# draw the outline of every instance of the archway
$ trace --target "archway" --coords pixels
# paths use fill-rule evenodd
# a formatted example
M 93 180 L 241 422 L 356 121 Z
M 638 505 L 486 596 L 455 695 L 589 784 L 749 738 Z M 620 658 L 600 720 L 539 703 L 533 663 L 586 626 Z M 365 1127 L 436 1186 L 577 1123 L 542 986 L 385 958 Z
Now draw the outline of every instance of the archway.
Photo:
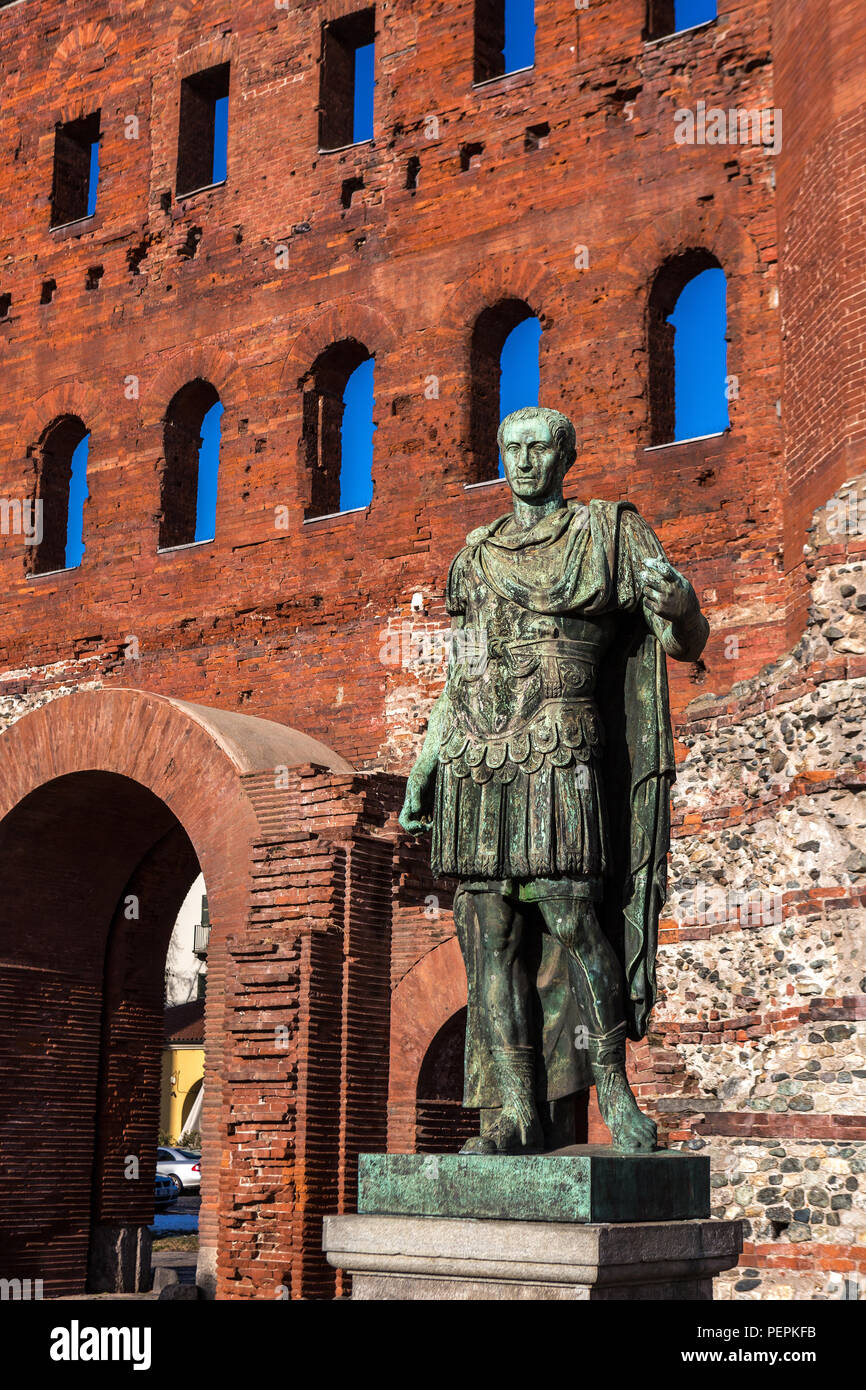
M 479 1112 L 463 1107 L 464 1059 L 467 1009 L 463 1008 L 454 1014 L 439 1030 L 426 1053 L 420 1069 L 417 1094 L 416 1151 L 420 1153 L 457 1152 L 470 1137 L 478 1133 Z
M 130 690 L 79 691 L 20 719 L 0 740 L 0 1086 L 4 1173 L 0 1220 L 8 1278 L 42 1278 L 45 1294 L 140 1287 L 150 1271 L 146 1226 L 151 1222 L 165 951 L 179 906 L 200 869 L 206 876 L 212 923 L 205 1031 L 207 1057 L 202 1124 L 204 1151 L 199 1282 L 210 1288 L 215 1281 L 225 1077 L 224 1008 L 228 937 L 244 925 L 250 906 L 252 848 L 262 834 L 257 802 L 274 818 L 281 770 L 309 763 L 346 773 L 350 766 L 319 743 L 279 724 Z

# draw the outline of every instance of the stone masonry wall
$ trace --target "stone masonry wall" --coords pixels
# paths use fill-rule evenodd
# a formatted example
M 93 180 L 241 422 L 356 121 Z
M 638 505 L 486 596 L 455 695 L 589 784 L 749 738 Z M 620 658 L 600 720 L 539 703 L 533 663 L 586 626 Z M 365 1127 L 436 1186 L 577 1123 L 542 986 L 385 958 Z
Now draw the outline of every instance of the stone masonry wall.
M 656 1105 L 673 1139 L 709 1153 L 713 1161 L 714 1215 L 747 1218 L 747 1246 L 739 1272 L 721 1281 L 729 1297 L 862 1297 L 866 1292 L 866 847 L 866 726 L 866 527 L 865 478 L 844 485 L 813 519 L 804 556 L 811 597 L 808 628 L 792 654 L 732 689 L 727 701 L 700 698 L 691 705 L 681 737 L 689 751 L 679 771 L 673 802 L 678 831 L 671 859 L 671 890 L 658 962 L 663 997 L 653 1019 L 650 1053 L 654 1060 Z

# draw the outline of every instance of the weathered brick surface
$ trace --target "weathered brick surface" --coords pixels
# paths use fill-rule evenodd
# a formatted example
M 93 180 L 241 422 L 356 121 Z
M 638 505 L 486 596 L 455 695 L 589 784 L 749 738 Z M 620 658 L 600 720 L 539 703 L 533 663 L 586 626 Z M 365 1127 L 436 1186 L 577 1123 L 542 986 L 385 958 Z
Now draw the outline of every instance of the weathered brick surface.
M 473 90 L 472 4 L 378 7 L 376 128 L 373 143 L 326 155 L 317 152 L 320 25 L 360 8 L 342 0 L 277 9 L 265 0 L 24 3 L 0 10 L 0 296 L 12 296 L 0 329 L 0 498 L 31 497 L 43 430 L 72 413 L 92 432 L 82 568 L 28 577 L 33 553 L 13 534 L 0 546 L 0 723 L 17 725 L 34 761 L 31 786 L 47 782 L 83 734 L 70 716 L 59 750 L 45 740 L 44 707 L 76 691 L 124 686 L 272 719 L 318 737 L 368 776 L 296 772 L 284 789 L 259 767 L 234 786 L 189 761 L 195 738 L 178 730 L 142 764 L 133 728 L 102 721 L 120 772 L 165 794 L 193 841 L 213 896 L 226 895 L 209 977 L 203 1241 L 219 1247 L 218 1288 L 224 1297 L 329 1296 L 340 1289 L 317 1253 L 321 1213 L 350 1206 L 357 1148 L 453 1142 L 461 1122 L 416 1089 L 434 1037 L 463 1003 L 447 886 L 432 883 L 421 847 L 394 836 L 393 811 L 443 676 L 444 574 L 466 531 L 506 508 L 502 484 L 465 490 L 491 463 L 473 457 L 471 339 L 477 316 L 508 298 L 542 318 L 541 396 L 576 416 L 582 452 L 567 487 L 574 496 L 630 497 L 695 583 L 714 629 L 701 666 L 670 672 L 683 767 L 674 807 L 673 892 L 659 957 L 663 995 L 650 1038 L 630 1055 L 634 1081 L 674 1142 L 709 1146 L 718 1163 L 817 1160 L 815 1187 L 831 1195 L 832 1162 L 853 1165 L 864 1137 L 852 1053 L 863 1026 L 856 933 L 862 930 L 862 747 L 851 729 L 866 670 L 860 619 L 862 533 L 841 537 L 811 517 L 846 479 L 866 474 L 863 404 L 864 42 L 857 0 L 724 0 L 715 25 L 646 46 L 644 0 L 539 2 L 535 69 Z M 36 957 L 4 956 L 3 1003 L 18 1030 L 11 1051 L 38 1036 L 26 1093 L 49 1107 L 60 1083 L 77 1097 L 64 1229 L 52 1227 L 58 1285 L 71 1287 L 84 1255 L 91 1148 L 79 1138 L 95 1105 L 104 939 L 131 863 L 105 896 L 97 932 L 72 950 L 35 932 Z M 699 247 L 715 255 L 728 275 L 729 370 L 740 382 L 726 436 L 649 452 L 647 304 L 655 273 L 668 258 Z M 376 356 L 375 491 L 367 510 L 305 522 L 314 489 L 302 433 L 305 380 L 323 351 L 351 337 Z M 166 408 L 194 378 L 210 381 L 225 406 L 215 541 L 158 554 Z M 820 1294 L 822 1272 L 862 1267 L 863 1225 L 854 1199 L 834 1232 L 796 1217 L 777 1236 L 751 1178 L 718 1198 L 752 1223 L 744 1297 L 795 1286 Z M 181 79 L 231 62 L 229 162 L 225 188 L 173 198 Z M 98 214 L 75 230 L 49 230 L 54 124 L 99 110 L 103 135 Z M 785 137 L 779 158 L 755 146 L 676 146 L 673 112 L 701 100 L 724 108 L 782 106 Z M 693 922 L 686 879 L 727 890 L 781 889 L 780 923 Z M 235 814 L 247 829 L 228 882 L 217 867 Z M 144 1059 L 148 1020 L 132 1011 L 126 1043 Z M 24 1238 L 29 1258 L 52 1230 L 35 1217 Z M 4 888 L 9 941 L 21 921 Z M 419 160 L 417 192 L 406 187 L 408 160 Z M 178 798 L 177 769 L 195 789 Z M 589 1137 L 604 1133 L 590 1106 Z
M 25 581 L 21 538 L 6 538 L 1 555 L 7 612 L 0 637 L 3 669 L 25 672 L 29 694 L 58 683 L 57 661 L 70 662 L 69 679 L 101 678 L 265 715 L 314 732 L 358 766 L 405 768 L 410 754 L 400 731 L 418 729 L 401 675 L 378 661 L 382 632 L 408 614 L 411 594 L 420 588 L 438 618 L 446 565 L 466 531 L 504 506 L 501 487 L 469 492 L 470 333 L 480 311 L 503 298 L 523 299 L 542 319 L 542 394 L 580 417 L 581 456 L 569 487 L 582 495 L 629 495 L 659 528 L 674 557 L 716 594 L 710 617 L 739 616 L 745 674 L 773 654 L 786 588 L 775 558 L 781 535 L 782 436 L 774 405 L 781 393 L 772 159 L 758 147 L 676 147 L 673 113 L 685 101 L 766 106 L 771 100 L 768 4 L 732 6 L 717 27 L 645 48 L 640 0 L 608 0 L 581 14 L 563 0 L 540 7 L 536 70 L 472 90 L 471 3 L 423 15 L 388 6 L 377 17 L 379 78 L 374 143 L 327 156 L 316 151 L 320 6 L 280 10 L 256 0 L 232 6 L 162 4 L 101 14 L 82 0 L 57 12 L 41 0 L 0 12 L 3 141 L 18 157 L 0 236 L 1 289 L 12 294 L 11 320 L 0 327 L 6 406 L 0 413 L 1 491 L 28 496 L 34 469 L 26 454 L 55 415 L 76 412 L 92 431 L 85 560 L 79 571 Z M 744 383 L 729 437 L 648 454 L 644 319 L 651 280 L 665 258 L 691 246 L 707 246 L 729 274 L 730 369 Z M 352 335 L 376 355 L 377 398 L 373 504 L 365 512 L 302 524 L 310 486 L 301 439 L 302 379 L 325 347 Z M 216 541 L 192 550 L 157 555 L 164 413 L 176 390 L 198 375 L 213 382 L 225 405 Z M 173 189 L 180 78 L 226 59 L 232 63 L 228 185 L 163 207 Z M 102 109 L 101 195 L 93 225 L 74 237 L 48 230 L 54 119 L 89 108 Z M 478 138 L 485 145 L 479 168 L 460 173 L 459 145 Z M 552 133 L 542 149 L 524 150 L 525 127 L 547 119 Z M 349 210 L 340 205 L 341 180 L 359 173 L 366 185 Z M 715 637 L 706 659 L 711 687 L 728 680 Z M 404 189 L 409 155 L 422 159 L 418 193 Z M 38 306 L 40 284 L 52 276 L 59 286 L 53 304 Z M 180 256 L 192 227 L 203 229 L 196 257 Z M 90 265 L 105 267 L 98 293 L 83 289 Z M 692 692 L 687 671 L 674 677 L 678 707 Z M 128 635 L 139 638 L 140 661 L 122 660 Z M 589 248 L 589 270 L 575 268 L 575 246 Z M 276 246 L 288 245 L 288 269 L 276 269 Z M 288 507 L 288 529 L 275 528 L 275 507 Z M 139 139 L 124 139 L 129 115 L 138 117 Z M 425 139 L 426 116 L 436 116 L 438 137 Z

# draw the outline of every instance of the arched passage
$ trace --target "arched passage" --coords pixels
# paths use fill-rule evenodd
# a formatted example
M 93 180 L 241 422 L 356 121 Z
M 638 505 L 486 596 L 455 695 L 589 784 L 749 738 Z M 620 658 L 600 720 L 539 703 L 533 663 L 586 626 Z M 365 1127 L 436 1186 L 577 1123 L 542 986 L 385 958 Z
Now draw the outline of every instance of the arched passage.
M 426 1058 L 435 1040 L 455 1016 L 465 1011 L 467 999 L 466 973 L 457 937 L 453 936 L 429 951 L 403 976 L 393 993 L 391 1002 L 390 1031 L 389 1124 L 388 1151 L 415 1151 L 417 1144 L 417 1117 L 418 1101 L 423 1089 L 421 1078 Z
M 0 740 L 0 1116 L 4 1162 L 0 1241 L 10 1278 L 43 1278 L 45 1294 L 77 1292 L 90 1285 L 136 1286 L 145 1277 L 148 1252 L 143 1232 L 152 1217 L 152 1166 L 155 1156 L 152 1108 L 157 1103 L 164 953 L 180 903 L 200 868 L 207 882 L 212 924 L 207 1005 L 200 1283 L 214 1279 L 224 1123 L 227 939 L 243 928 L 251 908 L 253 847 L 262 837 L 262 818 L 277 813 L 279 771 L 306 763 L 348 773 L 348 765 L 321 744 L 279 724 L 130 690 L 85 691 L 56 700 L 20 720 Z
M 468 1138 L 478 1133 L 478 1111 L 463 1107 L 465 1038 L 467 1010 L 463 1007 L 450 1017 L 433 1038 L 422 1062 L 418 1082 L 416 1130 L 416 1151 L 422 1153 L 457 1152 Z

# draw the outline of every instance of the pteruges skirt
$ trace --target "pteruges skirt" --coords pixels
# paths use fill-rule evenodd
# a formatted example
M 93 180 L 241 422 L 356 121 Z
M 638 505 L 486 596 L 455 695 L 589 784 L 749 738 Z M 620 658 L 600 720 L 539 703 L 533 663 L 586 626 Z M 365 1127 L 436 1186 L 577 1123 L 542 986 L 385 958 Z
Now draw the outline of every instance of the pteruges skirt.
M 437 875 L 472 879 L 545 878 L 575 877 L 597 879 L 604 876 L 609 860 L 605 806 L 596 757 L 559 766 L 546 759 L 534 772 L 518 766 L 508 782 L 492 777 L 480 782 L 453 762 L 438 763 L 433 825 L 432 868 Z

